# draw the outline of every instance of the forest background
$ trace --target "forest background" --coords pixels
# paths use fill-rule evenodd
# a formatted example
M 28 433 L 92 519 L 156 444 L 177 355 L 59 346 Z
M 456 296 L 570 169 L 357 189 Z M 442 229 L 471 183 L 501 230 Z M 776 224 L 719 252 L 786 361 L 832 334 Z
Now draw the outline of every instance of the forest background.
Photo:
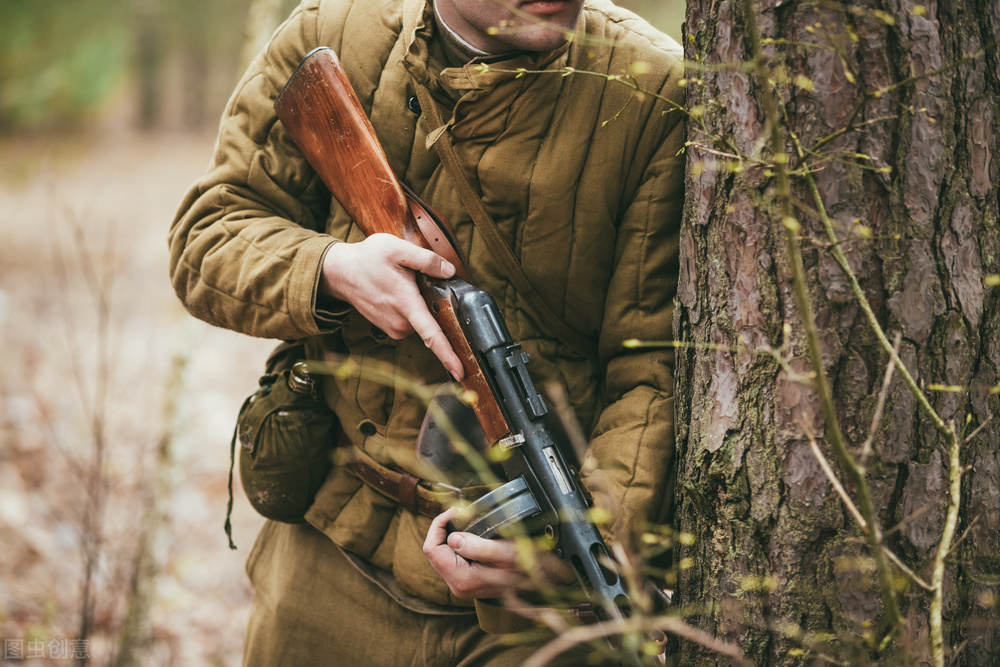
M 206 167 L 212 148 L 215 124 L 241 70 L 295 3 L 285 0 L 4 0 L 0 5 L 0 343 L 6 361 L 0 367 L 0 637 L 3 663 L 46 664 L 238 665 L 252 596 L 242 567 L 260 521 L 237 489 L 233 520 L 237 551 L 230 551 L 223 531 L 232 423 L 243 399 L 252 391 L 271 343 L 212 328 L 186 315 L 168 284 L 166 232 L 181 195 Z M 658 0 L 618 0 L 679 40 L 685 4 Z

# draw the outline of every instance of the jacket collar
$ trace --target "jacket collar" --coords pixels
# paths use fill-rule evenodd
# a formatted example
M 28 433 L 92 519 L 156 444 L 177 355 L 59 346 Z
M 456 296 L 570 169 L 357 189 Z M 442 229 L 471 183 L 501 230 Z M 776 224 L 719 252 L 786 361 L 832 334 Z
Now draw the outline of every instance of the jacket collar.
M 567 42 L 555 50 L 543 52 L 515 52 L 510 58 L 489 62 L 488 67 L 484 67 L 480 59 L 474 59 L 461 67 L 446 67 L 431 56 L 433 40 L 438 39 L 432 0 L 404 0 L 403 21 L 405 52 L 402 62 L 417 84 L 425 86 L 438 98 L 455 101 L 469 91 L 485 92 L 504 82 L 518 77 L 520 71 L 529 70 L 561 69 L 567 61 L 571 43 Z M 575 30 L 583 30 L 583 15 Z

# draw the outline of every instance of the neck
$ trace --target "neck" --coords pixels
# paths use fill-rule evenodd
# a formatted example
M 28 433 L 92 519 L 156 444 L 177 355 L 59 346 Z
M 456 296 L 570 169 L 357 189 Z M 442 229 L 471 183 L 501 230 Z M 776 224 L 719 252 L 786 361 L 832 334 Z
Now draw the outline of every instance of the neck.
M 439 28 L 439 32 L 446 55 L 450 63 L 454 65 L 463 65 L 477 58 L 488 58 L 492 56 L 499 55 L 476 48 L 465 39 L 461 35 L 448 25 L 437 8 L 437 2 L 433 2 L 435 18 Z

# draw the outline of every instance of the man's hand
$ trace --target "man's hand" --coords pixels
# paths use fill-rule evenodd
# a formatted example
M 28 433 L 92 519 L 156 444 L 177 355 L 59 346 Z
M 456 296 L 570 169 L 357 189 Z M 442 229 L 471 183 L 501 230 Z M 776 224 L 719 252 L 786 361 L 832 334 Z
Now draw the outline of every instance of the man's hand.
M 447 584 L 452 593 L 459 599 L 492 598 L 502 597 L 513 589 L 524 578 L 517 564 L 517 550 L 514 541 L 498 539 L 484 539 L 469 533 L 447 533 L 446 523 L 454 517 L 456 509 L 451 508 L 433 520 L 423 546 L 423 551 L 434 568 Z
M 338 243 L 332 246 L 325 256 L 322 271 L 321 292 L 350 303 L 361 315 L 392 338 L 399 341 L 415 331 L 457 381 L 464 378 L 463 366 L 420 295 L 415 282 L 415 271 L 436 278 L 451 278 L 455 273 L 455 267 L 437 254 L 389 234 L 378 233 L 370 236 L 358 243 Z
M 492 598 L 502 597 L 515 589 L 529 589 L 541 580 L 550 584 L 567 583 L 575 578 L 568 567 L 551 552 L 536 550 L 530 558 L 534 578 L 526 572 L 523 556 L 515 542 L 507 539 L 484 539 L 469 533 L 458 532 L 447 534 L 446 524 L 454 517 L 457 508 L 451 508 L 433 520 L 423 546 L 423 551 L 434 568 L 446 583 L 453 594 L 459 599 Z

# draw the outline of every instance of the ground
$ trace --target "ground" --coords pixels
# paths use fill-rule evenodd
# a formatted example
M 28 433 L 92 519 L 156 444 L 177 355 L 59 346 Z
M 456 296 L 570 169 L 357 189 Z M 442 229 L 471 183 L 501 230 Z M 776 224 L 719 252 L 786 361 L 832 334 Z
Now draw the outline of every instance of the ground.
M 141 650 L 140 665 L 238 665 L 252 594 L 242 567 L 260 523 L 237 486 L 233 528 L 238 551 L 230 551 L 222 528 L 226 510 L 230 438 L 235 417 L 244 397 L 252 391 L 271 343 L 212 328 L 191 318 L 179 304 L 168 282 L 166 231 L 183 193 L 205 168 L 214 142 L 210 134 L 125 135 L 100 132 L 86 136 L 6 139 L 0 142 L 0 344 L 5 353 L 0 373 L 0 623 L 6 661 L 19 647 L 29 664 L 68 664 L 62 655 L 79 649 L 84 562 L 83 546 L 100 534 L 94 578 L 94 632 L 85 646 L 96 664 L 105 664 L 114 650 L 128 603 L 134 562 L 142 536 L 150 539 L 159 571 L 149 617 L 154 644 Z M 88 501 L 97 456 L 107 500 L 96 515 Z M 168 514 L 162 523 L 148 512 L 157 496 Z M 185 371 L 179 383 L 168 388 L 172 371 L 179 364 Z M 168 457 L 157 456 L 159 443 L 169 442 Z

